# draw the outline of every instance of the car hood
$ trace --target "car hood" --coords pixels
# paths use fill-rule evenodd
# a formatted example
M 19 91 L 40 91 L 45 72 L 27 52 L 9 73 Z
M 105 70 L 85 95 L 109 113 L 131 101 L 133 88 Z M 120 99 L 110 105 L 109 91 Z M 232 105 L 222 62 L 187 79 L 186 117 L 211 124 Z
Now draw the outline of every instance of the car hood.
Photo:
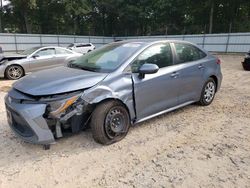
M 17 54 L 0 54 L 0 62 L 4 60 L 9 60 L 10 61 L 18 59 L 22 59 L 27 58 L 27 55 Z
M 66 67 L 59 67 L 57 68 L 40 71 L 24 77 L 12 85 L 15 89 L 27 94 L 34 96 L 45 96 L 49 95 L 60 94 L 85 89 L 92 87 L 97 84 L 104 79 L 107 75 L 107 73 L 101 73 L 93 72 L 77 69 Z

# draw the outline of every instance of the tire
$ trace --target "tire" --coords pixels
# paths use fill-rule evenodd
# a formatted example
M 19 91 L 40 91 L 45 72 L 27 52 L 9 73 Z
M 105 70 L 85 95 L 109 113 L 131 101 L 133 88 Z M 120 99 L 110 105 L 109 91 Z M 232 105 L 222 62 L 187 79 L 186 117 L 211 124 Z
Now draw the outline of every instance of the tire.
M 90 53 L 92 51 L 90 50 L 89 49 L 87 53 Z
M 101 103 L 97 106 L 92 115 L 91 122 L 91 128 L 94 140 L 99 143 L 105 145 L 109 145 L 119 141 L 123 139 L 127 134 L 129 130 L 130 124 L 130 118 L 127 110 L 120 102 L 116 101 L 109 101 Z
M 24 76 L 24 70 L 21 66 L 17 65 L 11 65 L 7 67 L 5 71 L 5 74 L 6 78 L 7 78 L 11 80 L 17 80 Z
M 213 78 L 209 78 L 205 84 L 204 84 L 201 95 L 200 100 L 198 103 L 202 106 L 206 106 L 210 105 L 213 101 L 216 93 L 216 87 L 217 87 L 215 82 Z

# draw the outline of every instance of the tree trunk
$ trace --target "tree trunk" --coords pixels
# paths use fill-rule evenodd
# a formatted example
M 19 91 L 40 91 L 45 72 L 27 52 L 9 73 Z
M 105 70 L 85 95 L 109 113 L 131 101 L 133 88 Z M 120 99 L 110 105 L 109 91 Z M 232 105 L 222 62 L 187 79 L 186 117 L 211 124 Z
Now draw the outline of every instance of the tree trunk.
M 32 33 L 31 28 L 31 26 L 28 20 L 28 18 L 27 14 L 24 14 L 24 20 L 27 34 L 28 33 Z
M 213 30 L 213 24 L 214 10 L 214 0 L 211 0 L 210 2 L 211 4 L 209 5 L 211 5 L 210 9 L 210 13 L 209 26 L 209 33 L 211 34 Z

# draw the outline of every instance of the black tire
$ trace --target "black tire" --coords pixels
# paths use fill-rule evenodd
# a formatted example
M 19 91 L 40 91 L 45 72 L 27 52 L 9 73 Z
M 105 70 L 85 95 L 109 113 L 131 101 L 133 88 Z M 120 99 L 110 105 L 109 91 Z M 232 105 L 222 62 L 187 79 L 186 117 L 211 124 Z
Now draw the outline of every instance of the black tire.
M 24 74 L 24 70 L 21 66 L 17 65 L 11 65 L 7 67 L 5 71 L 5 75 L 7 79 L 8 78 L 10 80 L 17 80 L 23 77 L 25 73 Z
M 87 50 L 89 51 L 87 53 L 91 52 L 91 50 Z
M 216 83 L 213 78 L 209 78 L 205 84 L 204 84 L 201 95 L 200 100 L 198 103 L 202 106 L 206 106 L 210 105 L 213 101 L 216 93 L 216 87 L 217 87 Z M 212 91 L 209 93 L 207 93 L 207 90 Z M 211 97 L 207 97 L 208 94 Z M 212 88 L 210 89 L 207 88 Z M 213 87 L 213 91 L 212 89 Z M 212 85 L 209 85 L 210 84 Z
M 105 145 L 109 145 L 119 141 L 123 139 L 127 134 L 129 130 L 130 124 L 130 118 L 127 110 L 120 102 L 112 100 L 113 101 L 107 101 L 102 103 L 97 106 L 92 115 L 91 122 L 91 128 L 94 140 L 99 143 Z

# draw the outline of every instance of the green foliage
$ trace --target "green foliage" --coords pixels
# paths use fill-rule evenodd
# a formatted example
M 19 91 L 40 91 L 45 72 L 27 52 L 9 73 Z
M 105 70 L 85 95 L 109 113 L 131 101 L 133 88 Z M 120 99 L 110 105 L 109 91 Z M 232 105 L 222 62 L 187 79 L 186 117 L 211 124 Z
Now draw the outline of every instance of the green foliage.
M 213 33 L 230 32 L 250 32 L 250 0 L 206 0 L 202 1 L 198 0 L 10 0 L 10 4 L 4 7 L 1 14 L 2 22 L 2 26 L 5 32 L 37 33 L 54 34 L 99 35 L 105 35 L 109 36 L 116 35 L 124 36 L 129 35 L 147 35 L 170 34 L 191 34 L 208 33 L 210 28 Z

